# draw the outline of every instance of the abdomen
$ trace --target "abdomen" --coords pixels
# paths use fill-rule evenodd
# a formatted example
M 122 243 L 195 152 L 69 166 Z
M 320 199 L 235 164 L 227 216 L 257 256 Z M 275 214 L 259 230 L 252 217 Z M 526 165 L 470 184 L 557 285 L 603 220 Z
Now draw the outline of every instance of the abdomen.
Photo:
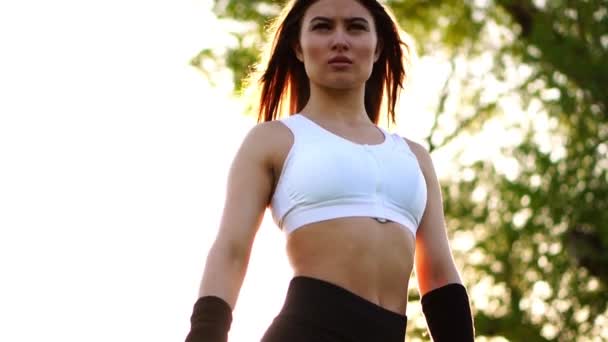
M 407 301 L 407 288 L 413 265 L 415 240 L 411 233 L 396 223 L 380 223 L 369 217 L 349 217 L 318 222 L 302 227 L 287 237 L 287 250 L 295 275 L 305 275 L 329 281 L 387 309 L 404 315 Z

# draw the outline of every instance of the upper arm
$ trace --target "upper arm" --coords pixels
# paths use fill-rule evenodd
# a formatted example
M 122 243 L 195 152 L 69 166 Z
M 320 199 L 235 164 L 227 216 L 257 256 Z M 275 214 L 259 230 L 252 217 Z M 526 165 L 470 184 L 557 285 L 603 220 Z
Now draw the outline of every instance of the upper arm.
M 235 258 L 248 259 L 255 236 L 261 224 L 265 210 L 268 204 L 272 189 L 273 177 L 271 160 L 273 144 L 270 132 L 276 124 L 270 123 L 263 123 L 255 126 L 250 130 L 242 142 L 232 162 L 228 177 L 224 207 L 215 244 Z
M 420 291 L 422 295 L 434 289 L 450 283 L 462 283 L 454 262 L 448 240 L 444 216 L 442 194 L 430 154 L 425 148 L 415 142 L 407 141 L 418 160 L 425 178 L 427 189 L 427 201 L 425 210 L 416 235 L 415 268 Z

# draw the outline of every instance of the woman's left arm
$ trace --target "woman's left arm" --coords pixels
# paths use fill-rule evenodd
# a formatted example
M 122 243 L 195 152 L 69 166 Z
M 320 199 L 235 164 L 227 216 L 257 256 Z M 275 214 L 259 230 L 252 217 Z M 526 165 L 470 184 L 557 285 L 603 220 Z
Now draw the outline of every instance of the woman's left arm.
M 431 336 L 435 342 L 451 341 L 474 342 L 474 328 L 468 295 L 455 264 L 452 254 L 447 235 L 441 190 L 430 155 L 426 149 L 419 144 L 406 140 L 417 158 L 425 178 L 427 189 L 427 201 L 425 210 L 416 234 L 415 266 L 423 310 Z

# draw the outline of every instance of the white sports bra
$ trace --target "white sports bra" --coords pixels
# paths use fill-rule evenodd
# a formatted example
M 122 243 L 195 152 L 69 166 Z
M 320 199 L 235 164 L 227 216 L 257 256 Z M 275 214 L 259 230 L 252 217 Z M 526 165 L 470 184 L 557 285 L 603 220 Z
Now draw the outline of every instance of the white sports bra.
M 416 157 L 410 149 L 406 141 L 397 134 L 390 134 L 381 128 L 385 138 L 381 144 L 373 145 L 355 143 L 325 129 L 301 114 L 295 114 L 279 120 L 290 129 L 294 137 L 294 142 L 285 160 L 282 171 L 271 201 L 272 216 L 276 224 L 288 234 L 309 223 L 344 217 L 372 217 L 381 222 L 391 221 L 399 223 L 415 235 L 426 205 L 427 190 L 425 180 Z

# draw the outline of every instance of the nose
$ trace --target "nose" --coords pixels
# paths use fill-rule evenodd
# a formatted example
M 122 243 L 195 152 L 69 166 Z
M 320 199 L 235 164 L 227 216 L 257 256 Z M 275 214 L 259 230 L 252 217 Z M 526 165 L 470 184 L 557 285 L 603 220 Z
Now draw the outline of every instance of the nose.
M 340 28 L 339 28 L 335 30 L 331 40 L 331 46 L 332 50 L 336 50 L 341 51 L 347 50 L 349 48 L 350 44 L 348 40 L 348 37 L 344 29 Z

